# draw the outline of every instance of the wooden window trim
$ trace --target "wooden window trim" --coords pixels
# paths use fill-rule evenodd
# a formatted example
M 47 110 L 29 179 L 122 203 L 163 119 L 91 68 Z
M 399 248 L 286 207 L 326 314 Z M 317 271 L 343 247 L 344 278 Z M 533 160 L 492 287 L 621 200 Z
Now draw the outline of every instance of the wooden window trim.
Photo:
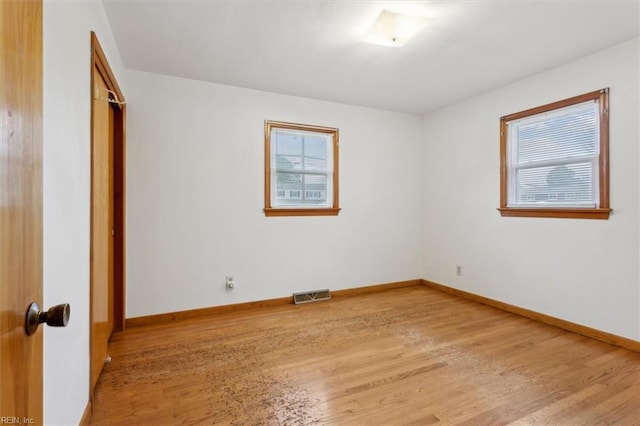
M 503 217 L 536 217 L 586 219 L 608 219 L 612 210 L 609 204 L 609 88 L 602 89 L 505 116 L 500 118 L 500 206 L 498 210 Z M 508 172 L 507 149 L 508 138 L 507 129 L 507 122 L 585 102 L 590 100 L 599 100 L 600 130 L 599 179 L 599 204 L 597 208 L 575 208 L 561 207 L 555 208 L 546 206 L 541 208 L 521 207 L 507 207 L 508 193 Z
M 266 216 L 270 217 L 287 216 L 334 216 L 338 215 L 341 209 L 339 207 L 339 132 L 337 128 L 301 124 L 277 121 L 265 120 L 265 162 L 264 166 L 265 182 L 265 206 L 263 210 Z M 333 193 L 333 202 L 331 207 L 323 207 L 319 208 L 311 207 L 271 207 L 271 130 L 274 128 L 307 131 L 329 134 L 333 136 L 333 183 L 332 187 Z

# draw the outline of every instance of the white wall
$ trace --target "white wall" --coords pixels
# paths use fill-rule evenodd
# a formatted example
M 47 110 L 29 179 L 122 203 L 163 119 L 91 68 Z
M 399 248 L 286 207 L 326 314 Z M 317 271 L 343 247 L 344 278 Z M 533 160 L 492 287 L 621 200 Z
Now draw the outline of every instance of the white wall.
M 44 328 L 44 420 L 46 425 L 74 425 L 79 422 L 88 400 L 89 390 L 89 246 L 90 188 L 90 31 L 95 30 L 117 78 L 123 68 L 101 2 L 72 2 L 44 1 L 44 105 L 43 120 L 44 146 L 43 150 L 44 188 L 44 307 L 65 302 L 71 303 L 71 318 L 68 327 L 63 329 Z
M 639 257 L 639 132 L 638 43 L 637 39 L 430 114 L 424 120 L 424 243 L 423 275 L 426 279 L 629 338 L 640 340 Z M 591 91 L 610 86 L 610 201 L 614 212 L 608 221 L 535 218 L 502 218 L 496 209 L 499 205 L 499 118 L 504 115 Z M 463 277 L 455 276 L 455 265 L 463 265 Z
M 325 288 L 334 290 L 418 278 L 421 274 L 421 182 L 422 170 L 421 117 L 381 111 L 127 70 L 126 75 L 128 89 L 127 194 L 127 316 L 130 317 L 288 296 L 293 292 Z M 265 217 L 262 211 L 264 204 L 264 119 L 337 127 L 340 131 L 340 215 L 336 217 Z M 224 279 L 227 274 L 235 277 L 236 289 L 225 291 Z

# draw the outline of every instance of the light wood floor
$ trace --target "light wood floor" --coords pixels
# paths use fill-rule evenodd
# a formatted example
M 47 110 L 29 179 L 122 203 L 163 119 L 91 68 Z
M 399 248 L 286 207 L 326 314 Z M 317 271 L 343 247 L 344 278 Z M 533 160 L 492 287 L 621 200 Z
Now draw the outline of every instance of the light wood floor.
M 295 306 L 271 307 L 152 327 L 137 327 L 115 335 L 109 348 L 113 361 L 107 365 L 96 389 L 92 424 L 142 425 L 205 424 L 238 425 L 390 425 L 467 424 L 640 425 L 640 354 L 636 353 L 420 286 L 349 298 Z

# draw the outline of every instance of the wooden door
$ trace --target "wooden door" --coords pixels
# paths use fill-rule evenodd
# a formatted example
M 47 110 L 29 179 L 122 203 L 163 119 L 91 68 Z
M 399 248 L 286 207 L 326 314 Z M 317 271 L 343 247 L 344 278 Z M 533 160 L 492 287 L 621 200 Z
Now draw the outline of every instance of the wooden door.
M 108 96 L 107 85 L 99 70 L 95 67 L 93 71 L 94 89 L 93 114 L 92 175 L 91 236 L 91 378 L 90 388 L 92 392 L 104 365 L 104 361 L 108 354 L 108 342 L 113 330 L 114 264 L 114 151 L 113 146 L 114 112 Z
M 0 270 L 0 417 L 0 423 L 42 424 L 42 328 L 30 337 L 25 334 L 24 325 L 26 308 L 33 300 L 42 306 L 42 60 L 42 0 L 0 0 Z

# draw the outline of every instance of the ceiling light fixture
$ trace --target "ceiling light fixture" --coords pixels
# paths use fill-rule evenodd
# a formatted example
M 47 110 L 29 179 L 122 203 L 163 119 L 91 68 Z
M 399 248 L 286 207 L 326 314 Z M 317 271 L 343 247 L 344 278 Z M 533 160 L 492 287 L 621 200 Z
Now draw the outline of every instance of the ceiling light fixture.
M 415 35 L 426 25 L 427 19 L 423 17 L 406 15 L 386 10 L 382 10 L 374 23 L 367 33 L 363 36 L 363 41 L 373 44 L 397 47 L 404 45 L 409 39 Z

